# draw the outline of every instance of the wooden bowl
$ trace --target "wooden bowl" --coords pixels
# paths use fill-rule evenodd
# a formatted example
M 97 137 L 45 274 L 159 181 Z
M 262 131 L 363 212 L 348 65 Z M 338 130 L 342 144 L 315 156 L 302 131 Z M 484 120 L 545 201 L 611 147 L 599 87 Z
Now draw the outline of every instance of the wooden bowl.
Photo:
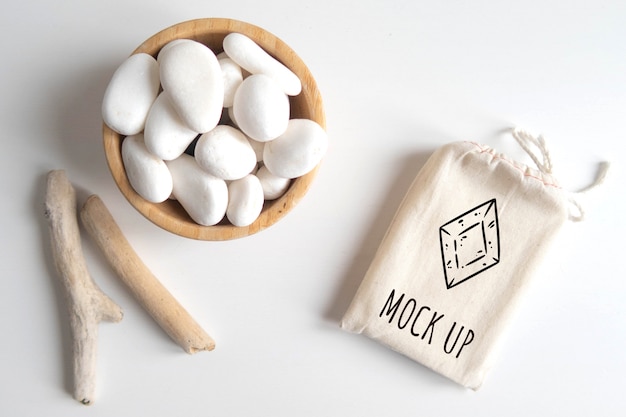
M 293 180 L 287 192 L 277 200 L 266 201 L 263 210 L 255 222 L 245 227 L 235 227 L 226 220 L 214 226 L 203 226 L 194 222 L 177 201 L 171 200 L 156 204 L 146 201 L 133 190 L 125 173 L 121 153 L 121 146 L 124 136 L 115 132 L 103 123 L 103 136 L 106 160 L 117 186 L 132 206 L 153 223 L 166 230 L 181 236 L 201 240 L 228 240 L 247 236 L 258 232 L 274 224 L 289 212 L 307 192 L 317 172 L 319 165 L 306 175 Z M 174 39 L 192 39 L 207 45 L 216 54 L 222 51 L 222 42 L 226 35 L 233 32 L 243 33 L 253 40 L 266 51 L 285 65 L 299 77 L 302 83 L 302 91 L 298 96 L 290 97 L 291 118 L 308 118 L 326 128 L 322 100 L 314 79 L 303 61 L 280 39 L 263 29 L 248 23 L 230 19 L 218 18 L 208 18 L 188 21 L 169 27 L 149 38 L 135 50 L 133 54 L 141 52 L 156 56 L 163 46 Z

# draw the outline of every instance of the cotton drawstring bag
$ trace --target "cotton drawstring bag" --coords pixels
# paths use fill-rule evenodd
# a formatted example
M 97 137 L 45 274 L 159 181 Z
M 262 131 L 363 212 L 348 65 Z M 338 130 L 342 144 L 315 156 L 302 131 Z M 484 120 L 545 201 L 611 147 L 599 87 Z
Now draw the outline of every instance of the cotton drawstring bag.
M 341 325 L 345 330 L 366 335 L 468 388 L 478 389 L 483 382 L 503 333 L 526 287 L 546 255 L 553 240 L 566 221 L 582 219 L 583 211 L 575 196 L 562 189 L 552 175 L 552 163 L 543 137 L 536 138 L 521 130 L 514 130 L 513 136 L 536 164 L 537 170 L 521 164 L 485 146 L 470 142 L 451 143 L 436 150 L 418 174 L 397 211 L 351 304 L 344 316 Z M 597 180 L 603 179 L 604 170 Z

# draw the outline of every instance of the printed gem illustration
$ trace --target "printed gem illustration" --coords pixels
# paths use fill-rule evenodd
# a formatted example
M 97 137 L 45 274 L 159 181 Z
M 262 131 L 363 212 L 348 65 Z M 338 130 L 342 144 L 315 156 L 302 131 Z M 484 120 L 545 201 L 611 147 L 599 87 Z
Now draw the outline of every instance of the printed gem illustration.
M 500 258 L 499 230 L 496 200 L 492 199 L 474 208 L 451 220 L 440 227 L 440 242 L 444 272 L 447 288 L 449 289 L 466 281 L 497 264 Z

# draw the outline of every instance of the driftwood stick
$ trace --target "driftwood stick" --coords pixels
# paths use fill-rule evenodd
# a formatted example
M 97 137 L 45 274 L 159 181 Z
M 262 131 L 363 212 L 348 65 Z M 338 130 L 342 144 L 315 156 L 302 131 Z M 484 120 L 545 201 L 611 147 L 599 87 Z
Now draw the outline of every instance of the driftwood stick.
M 144 308 L 171 338 L 188 353 L 192 354 L 202 350 L 214 350 L 215 344 L 213 340 L 197 323 L 151 272 L 138 256 L 124 236 L 107 208 L 98 196 L 92 195 L 86 201 L 81 211 L 81 218 L 86 230 L 96 242 L 117 274 Z
M 63 170 L 55 170 L 48 173 L 45 203 L 45 215 L 48 221 L 55 264 L 67 294 L 69 316 L 73 346 L 74 398 L 84 404 L 91 404 L 94 400 L 96 367 L 98 323 L 103 320 L 117 322 L 123 318 L 122 309 L 100 290 L 91 277 L 88 271 L 82 249 L 78 227 L 75 191 Z

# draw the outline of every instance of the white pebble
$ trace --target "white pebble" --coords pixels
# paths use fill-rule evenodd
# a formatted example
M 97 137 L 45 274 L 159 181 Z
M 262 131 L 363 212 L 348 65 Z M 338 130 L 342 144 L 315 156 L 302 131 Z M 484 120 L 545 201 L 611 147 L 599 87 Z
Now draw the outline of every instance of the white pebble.
M 252 75 L 244 80 L 236 92 L 233 105 L 233 113 L 236 124 L 244 133 L 253 139 L 262 142 L 270 141 L 281 135 L 287 127 L 290 115 L 290 108 L 288 98 L 271 78 L 264 75 Z
M 265 200 L 274 200 L 282 196 L 288 189 L 291 183 L 291 179 L 276 176 L 269 171 L 266 166 L 262 166 L 257 172 L 256 174 L 262 186 Z
M 179 43 L 188 42 L 194 42 L 193 40 L 189 39 L 174 39 L 162 47 L 158 54 L 156 59 L 159 64 L 161 63 L 161 57 L 165 55 L 167 50 L 168 49 L 175 45 Z
M 257 162 L 261 162 L 263 158 L 263 154 L 264 150 L 265 142 L 260 142 L 255 140 L 248 137 L 247 138 L 248 140 L 255 153 Z
M 231 33 L 224 38 L 223 45 L 225 51 L 229 57 L 243 68 L 253 74 L 264 74 L 272 78 L 278 83 L 285 94 L 293 96 L 298 95 L 301 91 L 301 83 L 297 75 L 295 74 L 284 65 L 274 58 L 248 37 L 239 33 Z
M 186 41 L 176 43 L 160 53 L 160 79 L 164 90 L 168 92 L 175 108 L 188 127 L 196 132 L 203 133 L 209 131 L 217 125 L 221 117 L 224 95 L 224 86 L 220 66 L 214 53 L 207 46 L 195 41 Z
M 326 152 L 328 147 L 328 137 L 324 129 L 314 121 L 307 119 L 290 119 L 287 130 L 279 137 L 265 145 L 263 162 L 274 175 L 286 178 L 296 178 L 309 172 L 319 163 Z
M 234 111 L 232 106 L 228 108 L 227 107 L 227 112 L 228 118 L 230 122 L 229 124 L 233 125 L 233 126 L 238 128 L 238 125 L 235 119 Z
M 103 97 L 102 110 L 103 119 L 107 126 L 118 133 L 124 135 L 135 135 L 143 130 L 149 110 L 157 96 L 159 89 L 159 68 L 155 58 L 142 52 L 129 57 L 118 67 L 108 85 Z
M 171 160 L 176 158 L 182 154 L 198 134 L 189 128 L 182 120 L 174 108 L 169 97 L 168 93 L 164 91 L 158 96 L 149 113 L 147 119 L 144 133 L 145 143 L 149 151 L 163 160 Z
M 243 177 L 250 173 L 254 168 L 256 164 L 256 155 L 250 143 L 244 134 L 238 130 L 230 126 L 224 125 L 219 125 L 209 132 L 203 134 L 199 139 L 195 148 L 195 158 L 200 167 L 210 174 L 225 180 L 235 180 Z
M 219 223 L 224 217 L 228 204 L 228 189 L 224 181 L 205 172 L 199 167 L 193 157 L 183 153 L 178 159 L 166 162 L 173 179 L 173 195 L 193 220 L 200 225 L 209 226 Z
M 122 157 L 126 173 L 129 181 L 132 187 L 140 196 L 149 201 L 155 203 L 159 203 L 165 201 L 171 195 L 173 184 L 172 177 L 164 161 L 150 153 L 145 146 L 143 134 L 139 134 L 125 137 L 122 143 Z
M 227 218 L 234 226 L 243 227 L 252 224 L 258 217 L 262 210 L 264 202 L 263 190 L 259 179 L 253 175 L 248 175 L 238 180 L 232 181 L 228 187 L 229 199 L 227 211 Z
M 232 107 L 235 93 L 237 89 L 243 80 L 241 68 L 235 62 L 228 58 L 218 59 L 222 73 L 224 85 L 224 92 L 223 107 Z

